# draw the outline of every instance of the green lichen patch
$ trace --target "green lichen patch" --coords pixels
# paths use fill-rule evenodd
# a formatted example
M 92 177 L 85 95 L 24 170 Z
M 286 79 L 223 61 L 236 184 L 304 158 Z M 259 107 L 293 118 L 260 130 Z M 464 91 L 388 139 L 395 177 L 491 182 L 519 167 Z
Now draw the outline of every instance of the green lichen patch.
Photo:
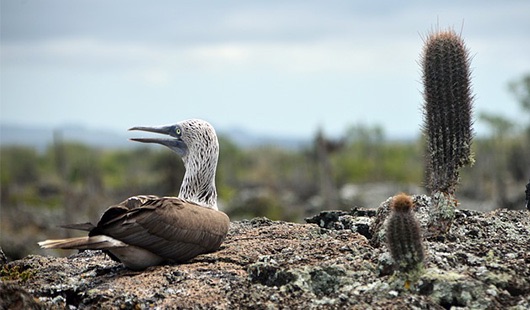
M 35 272 L 36 271 L 34 271 L 30 269 L 25 269 L 18 265 L 11 266 L 9 265 L 4 265 L 0 271 L 0 279 L 3 281 L 20 281 L 25 282 L 32 278 Z

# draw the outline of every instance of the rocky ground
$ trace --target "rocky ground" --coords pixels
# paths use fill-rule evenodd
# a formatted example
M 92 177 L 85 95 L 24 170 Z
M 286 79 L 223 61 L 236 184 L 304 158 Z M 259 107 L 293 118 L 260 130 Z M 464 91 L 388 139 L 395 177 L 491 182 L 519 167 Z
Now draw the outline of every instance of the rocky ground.
M 3 264 L 1 271 L 0 309 L 44 309 L 53 308 L 64 309 L 107 308 L 131 309 L 166 308 L 193 309 L 382 309 L 530 309 L 530 213 L 526 211 L 512 211 L 500 210 L 484 213 L 476 211 L 459 210 L 450 232 L 447 236 L 424 240 L 426 258 L 424 269 L 408 273 L 395 272 L 384 241 L 384 221 L 388 213 L 388 200 L 377 210 L 355 208 L 349 212 L 341 211 L 327 211 L 308 219 L 306 224 L 271 221 L 263 218 L 232 223 L 229 235 L 218 252 L 200 256 L 185 264 L 152 267 L 142 272 L 134 272 L 126 269 L 100 252 L 87 251 L 64 258 L 33 256 Z M 424 229 L 426 224 L 428 196 L 414 196 L 416 216 Z

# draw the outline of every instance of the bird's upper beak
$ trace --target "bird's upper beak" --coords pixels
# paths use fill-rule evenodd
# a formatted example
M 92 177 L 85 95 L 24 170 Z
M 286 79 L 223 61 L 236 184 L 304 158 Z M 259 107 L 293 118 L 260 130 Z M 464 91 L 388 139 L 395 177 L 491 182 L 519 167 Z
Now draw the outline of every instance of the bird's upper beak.
M 176 125 L 172 125 L 168 126 L 163 126 L 153 127 L 139 126 L 133 127 L 128 130 L 132 131 L 133 130 L 150 132 L 168 135 L 172 138 L 132 138 L 129 140 L 133 141 L 145 143 L 157 143 L 165 146 L 171 149 L 175 152 L 182 157 L 186 155 L 188 150 L 186 143 L 176 134 Z

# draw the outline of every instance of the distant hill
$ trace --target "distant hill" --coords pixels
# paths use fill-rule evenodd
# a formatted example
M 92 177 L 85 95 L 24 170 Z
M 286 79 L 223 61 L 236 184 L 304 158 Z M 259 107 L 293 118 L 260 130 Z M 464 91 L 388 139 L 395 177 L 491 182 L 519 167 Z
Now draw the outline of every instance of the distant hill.
M 228 138 L 239 146 L 245 148 L 247 148 L 267 145 L 271 145 L 286 149 L 300 149 L 308 146 L 311 144 L 311 140 L 309 138 L 305 139 L 299 138 L 287 137 L 267 136 L 254 133 L 250 132 L 247 130 L 236 128 L 228 130 L 221 130 L 217 133 Z
M 131 143 L 127 140 L 134 135 L 127 132 L 120 133 L 110 130 L 103 130 L 87 128 L 82 126 L 64 126 L 56 128 L 40 126 L 27 126 L 8 124 L 0 124 L 0 146 L 17 145 L 34 147 L 39 150 L 45 150 L 49 145 L 53 143 L 54 135 L 58 135 L 63 141 L 74 141 L 100 148 L 130 148 L 137 147 L 138 144 Z M 241 129 L 221 130 L 217 133 L 227 137 L 240 147 L 247 148 L 266 145 L 273 145 L 281 148 L 292 149 L 299 149 L 309 145 L 311 140 L 285 137 L 273 137 L 250 133 L 245 130 Z
M 89 129 L 77 126 L 66 126 L 58 128 L 44 127 L 31 127 L 16 125 L 0 125 L 0 145 L 14 145 L 31 146 L 43 151 L 48 146 L 53 143 L 54 135 L 58 135 L 63 141 L 75 141 L 92 146 L 104 148 L 122 148 L 131 147 L 131 143 L 128 143 L 128 137 L 124 134 L 120 134 L 110 131 Z

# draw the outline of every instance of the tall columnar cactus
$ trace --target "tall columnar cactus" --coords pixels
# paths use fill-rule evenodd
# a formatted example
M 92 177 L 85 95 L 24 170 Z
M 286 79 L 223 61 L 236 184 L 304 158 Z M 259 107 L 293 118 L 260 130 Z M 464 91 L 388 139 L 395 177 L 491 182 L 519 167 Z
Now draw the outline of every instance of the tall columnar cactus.
M 419 225 L 413 213 L 413 203 L 411 197 L 405 194 L 400 194 L 393 197 L 390 207 L 392 211 L 387 223 L 386 231 L 387 243 L 391 255 L 400 270 L 405 271 L 409 271 L 422 266 L 424 255 L 422 243 L 422 238 Z
M 459 178 L 459 168 L 473 163 L 471 144 L 473 135 L 472 124 L 472 107 L 473 97 L 471 93 L 470 68 L 470 56 L 463 39 L 452 30 L 434 32 L 429 35 L 426 40 L 421 63 L 423 71 L 424 97 L 424 130 L 427 140 L 427 156 L 428 188 L 432 191 L 433 205 L 429 230 L 435 234 L 447 232 L 454 217 L 454 211 L 456 207 L 456 201 L 454 194 Z

